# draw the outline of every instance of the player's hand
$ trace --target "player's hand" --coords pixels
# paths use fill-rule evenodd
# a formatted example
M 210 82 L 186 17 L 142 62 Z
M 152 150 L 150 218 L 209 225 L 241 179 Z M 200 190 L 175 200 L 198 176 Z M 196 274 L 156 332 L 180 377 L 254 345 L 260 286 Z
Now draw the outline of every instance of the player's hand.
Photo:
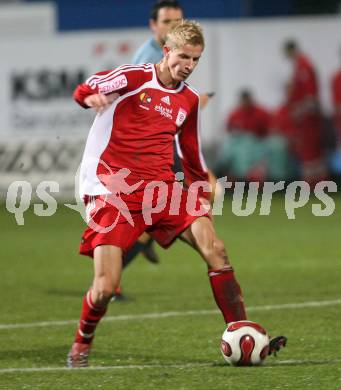
M 116 100 L 119 96 L 119 94 L 115 93 L 105 95 L 103 94 L 97 93 L 99 94 L 94 94 L 89 96 L 84 99 L 84 103 L 88 106 L 94 109 L 98 112 L 100 113 L 101 112 Z

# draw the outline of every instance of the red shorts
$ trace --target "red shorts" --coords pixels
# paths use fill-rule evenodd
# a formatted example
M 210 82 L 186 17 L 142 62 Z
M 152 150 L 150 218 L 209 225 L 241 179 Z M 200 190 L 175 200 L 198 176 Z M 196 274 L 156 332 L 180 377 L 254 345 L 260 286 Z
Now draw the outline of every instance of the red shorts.
M 143 190 L 134 192 L 133 194 L 127 195 L 123 194 L 120 198 L 124 201 L 124 207 L 116 202 L 111 195 L 85 196 L 84 200 L 87 211 L 88 226 L 84 232 L 81 241 L 79 253 L 85 255 L 92 257 L 94 249 L 100 245 L 111 245 L 119 247 L 125 252 L 133 245 L 141 234 L 145 231 L 149 233 L 162 247 L 167 248 L 185 230 L 200 216 L 209 216 L 208 213 L 204 213 L 188 212 L 186 207 L 187 199 L 189 192 L 186 190 L 182 190 L 177 204 L 176 215 L 172 215 L 174 212 L 174 200 L 172 204 L 172 191 L 173 183 L 167 185 L 169 194 L 164 197 L 160 207 L 160 211 L 151 213 L 149 208 L 142 208 Z M 192 202 L 195 211 L 202 207 L 197 195 Z M 157 195 L 154 194 L 152 206 L 155 207 Z

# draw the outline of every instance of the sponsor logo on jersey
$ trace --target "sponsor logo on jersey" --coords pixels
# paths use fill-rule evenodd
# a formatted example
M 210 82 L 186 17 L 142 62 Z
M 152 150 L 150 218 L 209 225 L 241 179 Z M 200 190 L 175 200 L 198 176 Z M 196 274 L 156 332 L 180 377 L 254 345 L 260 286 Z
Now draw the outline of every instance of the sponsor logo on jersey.
M 139 97 L 141 102 L 145 104 L 150 104 L 152 101 L 152 99 L 147 93 L 143 92 L 145 93 L 141 93 Z
M 150 110 L 149 109 L 148 105 L 152 102 L 152 98 L 146 93 L 144 92 L 139 95 L 139 98 L 141 102 L 140 107 L 146 110 Z
M 172 120 L 173 118 L 172 114 L 173 110 L 170 108 L 163 107 L 160 103 L 160 105 L 155 105 L 154 109 L 158 112 L 163 116 L 167 118 Z
M 121 75 L 116 77 L 112 80 L 100 83 L 99 82 L 98 89 L 99 93 L 107 94 L 125 87 L 128 85 L 127 79 L 125 75 Z
M 161 98 L 161 101 L 167 104 L 168 105 L 172 104 L 170 102 L 170 97 L 168 96 L 163 96 L 165 97 Z
M 176 121 L 176 125 L 179 127 L 183 124 L 187 116 L 187 112 L 182 108 L 180 108 L 177 115 Z

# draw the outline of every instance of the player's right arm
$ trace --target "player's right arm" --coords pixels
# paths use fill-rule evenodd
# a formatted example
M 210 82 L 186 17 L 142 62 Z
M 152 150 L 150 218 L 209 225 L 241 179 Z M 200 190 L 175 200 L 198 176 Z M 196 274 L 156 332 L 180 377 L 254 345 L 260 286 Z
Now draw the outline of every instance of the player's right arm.
M 84 100 L 84 102 L 87 107 L 95 109 L 95 111 L 100 112 L 102 111 L 108 106 L 115 100 L 120 96 L 116 93 L 106 95 L 99 93 L 98 94 L 94 94 L 86 97 Z
M 121 95 L 127 91 L 128 85 L 128 80 L 127 76 L 122 69 L 118 68 L 114 70 L 106 71 L 97 73 L 88 78 L 85 82 L 77 86 L 74 92 L 73 96 L 77 103 L 86 108 L 93 108 L 97 111 L 101 111 L 109 105 Z M 135 83 L 131 76 L 130 84 Z

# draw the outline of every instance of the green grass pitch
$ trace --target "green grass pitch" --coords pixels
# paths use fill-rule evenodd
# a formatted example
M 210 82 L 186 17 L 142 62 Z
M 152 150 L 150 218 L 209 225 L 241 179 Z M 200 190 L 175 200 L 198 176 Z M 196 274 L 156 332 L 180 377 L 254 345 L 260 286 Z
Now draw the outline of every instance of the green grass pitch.
M 65 362 L 80 311 L 81 298 L 91 282 L 92 261 L 77 255 L 78 243 L 84 224 L 75 212 L 61 206 L 53 217 L 37 217 L 31 212 L 25 213 L 25 226 L 17 226 L 14 218 L 2 204 L 0 214 L 1 240 L 0 273 L 0 389 L 237 389 L 341 389 L 341 216 L 341 197 L 336 197 L 336 211 L 331 217 L 316 217 L 312 215 L 310 204 L 297 211 L 296 220 L 288 220 L 285 215 L 283 197 L 275 198 L 270 216 L 237 217 L 231 213 L 231 201 L 226 199 L 223 216 L 216 218 L 216 227 L 220 237 L 224 240 L 244 293 L 250 319 L 260 323 L 273 335 L 286 334 L 289 339 L 288 346 L 275 358 L 270 356 L 262 367 L 238 368 L 225 366 L 219 350 L 220 338 L 224 328 L 224 323 L 214 304 L 208 281 L 204 263 L 194 251 L 179 241 L 167 251 L 158 248 L 161 259 L 160 266 L 150 265 L 140 256 L 123 274 L 123 288 L 128 298 L 125 302 L 112 302 L 107 315 L 110 319 L 99 324 L 90 362 L 97 369 L 65 370 Z M 301 304 L 270 310 L 265 305 Z M 330 301 L 323 305 L 310 305 L 306 302 L 321 302 Z M 144 316 L 152 312 L 155 316 Z

